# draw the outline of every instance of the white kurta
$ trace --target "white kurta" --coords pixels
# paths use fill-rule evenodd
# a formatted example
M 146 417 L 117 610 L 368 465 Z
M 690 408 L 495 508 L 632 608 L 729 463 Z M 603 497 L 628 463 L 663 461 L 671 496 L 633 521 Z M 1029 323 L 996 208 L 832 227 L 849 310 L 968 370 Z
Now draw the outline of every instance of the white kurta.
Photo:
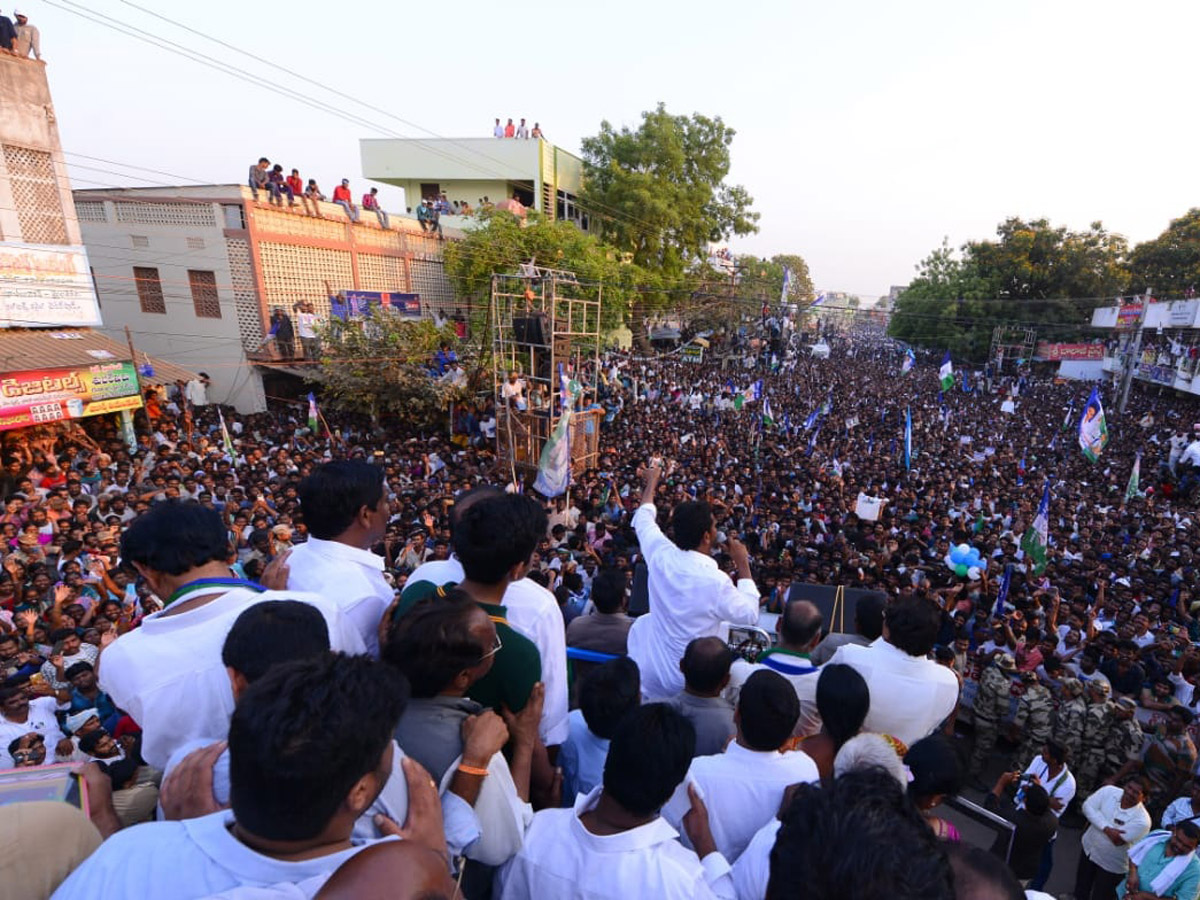
M 661 817 L 629 831 L 603 836 L 592 834 L 581 824 L 580 816 L 595 807 L 603 788 L 597 788 L 588 795 L 579 795 L 573 809 L 546 809 L 534 815 L 520 853 L 497 874 L 499 900 L 527 900 L 531 898 L 553 898 L 557 900 L 626 900 L 643 897 L 659 900 L 704 900 L 733 898 L 729 864 L 720 853 L 709 854 L 703 861 L 677 841 L 678 832 Z
M 365 646 L 355 626 L 331 604 L 318 595 L 292 591 L 256 591 L 237 586 L 200 607 L 167 617 L 165 610 L 147 616 L 140 627 L 121 636 L 104 651 L 99 672 L 100 685 L 118 707 L 126 711 L 143 729 L 142 755 L 146 762 L 162 771 L 175 748 L 191 740 L 226 734 L 234 707 L 232 688 L 220 655 L 225 639 L 236 618 L 251 604 L 273 600 L 298 600 L 318 608 L 326 619 L 332 649 L 353 654 L 365 653 Z
M 866 679 L 870 694 L 870 708 L 863 727 L 864 731 L 892 735 L 909 746 L 934 732 L 953 712 L 958 702 L 959 684 L 953 671 L 928 659 L 911 656 L 880 637 L 867 646 L 844 645 L 833 655 L 828 664 L 849 664 Z
M 394 589 L 383 576 L 386 560 L 370 551 L 333 541 L 312 538 L 293 548 L 288 560 L 288 589 L 319 594 L 336 607 L 355 625 L 370 655 L 379 657 L 378 626 L 386 609 L 394 597 Z
M 234 837 L 229 827 L 235 817 L 228 809 L 207 816 L 178 822 L 151 822 L 124 829 L 107 840 L 71 874 L 52 896 L 53 900 L 95 900 L 98 896 L 110 900 L 196 900 L 237 888 L 302 885 L 294 896 L 311 897 L 341 864 L 369 844 L 359 843 L 349 849 L 313 859 L 285 862 L 257 853 Z
M 723 621 L 746 626 L 758 623 L 759 593 L 752 579 L 740 579 L 736 585 L 721 571 L 713 558 L 695 551 L 683 551 L 663 534 L 656 521 L 656 507 L 652 504 L 642 504 L 635 513 L 632 521 L 648 571 L 649 613 L 638 618 L 630 630 L 628 641 L 629 654 L 640 666 L 642 695 L 649 700 L 667 699 L 683 689 L 684 681 L 679 665 L 688 644 L 695 638 L 716 635 Z
M 816 763 L 803 751 L 756 751 L 745 748 L 734 740 L 722 754 L 694 758 L 687 776 L 662 810 L 663 818 L 678 828 L 691 805 L 686 789 L 689 781 L 696 785 L 707 808 L 713 836 L 718 850 L 728 859 L 736 860 L 758 830 L 777 815 L 786 787 L 800 782 L 815 783 L 820 777 Z

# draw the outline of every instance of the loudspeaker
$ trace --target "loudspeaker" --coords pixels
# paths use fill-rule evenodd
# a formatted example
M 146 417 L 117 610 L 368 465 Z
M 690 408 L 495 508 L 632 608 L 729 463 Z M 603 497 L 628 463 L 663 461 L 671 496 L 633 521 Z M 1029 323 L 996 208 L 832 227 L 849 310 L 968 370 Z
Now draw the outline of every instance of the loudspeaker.
M 513 318 L 513 330 L 516 343 L 543 346 L 547 345 L 546 335 L 548 331 L 546 313 L 536 313 Z

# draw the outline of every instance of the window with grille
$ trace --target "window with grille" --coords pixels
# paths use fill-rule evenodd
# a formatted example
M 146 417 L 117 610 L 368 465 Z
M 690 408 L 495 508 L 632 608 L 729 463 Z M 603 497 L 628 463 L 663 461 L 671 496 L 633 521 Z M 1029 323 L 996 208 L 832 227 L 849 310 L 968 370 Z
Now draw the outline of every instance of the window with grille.
M 189 250 L 201 250 L 205 249 L 205 243 L 203 238 L 195 237 L 188 237 L 186 240 L 187 246 Z
M 189 279 L 196 317 L 221 318 L 221 311 L 219 295 L 217 290 L 215 273 L 211 271 L 195 270 L 188 270 Z
M 115 204 L 116 220 L 121 223 L 176 226 L 216 227 L 217 221 L 211 204 L 201 203 L 169 203 L 145 201 L 117 201 Z
M 59 190 L 50 153 L 6 144 L 2 149 L 21 232 L 21 240 L 31 243 L 52 244 L 69 244 Z
M 149 241 L 148 237 L 139 235 L 131 235 L 131 246 L 136 249 L 149 248 Z
M 167 312 L 158 268 L 150 267 L 134 267 L 134 278 L 140 306 L 142 312 L 163 314 Z
M 105 223 L 107 220 L 106 210 L 103 202 L 85 201 L 75 201 L 75 207 L 78 219 L 82 222 L 101 223 Z

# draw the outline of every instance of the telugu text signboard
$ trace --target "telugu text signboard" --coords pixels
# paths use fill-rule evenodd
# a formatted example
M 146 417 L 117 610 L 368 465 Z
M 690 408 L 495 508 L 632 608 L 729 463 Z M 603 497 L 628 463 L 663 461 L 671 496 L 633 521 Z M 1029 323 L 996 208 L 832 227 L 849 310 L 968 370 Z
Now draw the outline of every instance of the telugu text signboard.
M 0 327 L 81 326 L 98 326 L 102 324 L 98 301 L 85 250 L 82 246 L 31 245 L 0 241 Z
M 134 364 L 126 360 L 83 367 L 32 370 L 0 374 L 0 431 L 60 420 L 81 418 L 112 412 L 140 408 L 142 403 Z
M 1055 343 L 1040 341 L 1036 343 L 1035 358 L 1042 361 L 1053 361 L 1102 360 L 1104 355 L 1104 348 L 1102 344 L 1092 343 Z

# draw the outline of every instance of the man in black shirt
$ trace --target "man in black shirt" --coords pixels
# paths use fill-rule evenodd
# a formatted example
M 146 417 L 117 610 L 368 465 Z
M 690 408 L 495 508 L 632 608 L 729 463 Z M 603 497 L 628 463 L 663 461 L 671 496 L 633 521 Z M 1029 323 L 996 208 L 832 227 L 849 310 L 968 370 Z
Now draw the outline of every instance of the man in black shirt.
M 11 19 L 4 15 L 0 15 L 0 50 L 13 52 L 17 35 L 15 27 Z
M 1123 640 L 1117 643 L 1114 656 L 1103 663 L 1100 670 L 1109 680 L 1115 695 L 1132 696 L 1136 701 L 1146 680 L 1146 673 L 1141 664 L 1136 662 L 1137 646 L 1133 641 Z

